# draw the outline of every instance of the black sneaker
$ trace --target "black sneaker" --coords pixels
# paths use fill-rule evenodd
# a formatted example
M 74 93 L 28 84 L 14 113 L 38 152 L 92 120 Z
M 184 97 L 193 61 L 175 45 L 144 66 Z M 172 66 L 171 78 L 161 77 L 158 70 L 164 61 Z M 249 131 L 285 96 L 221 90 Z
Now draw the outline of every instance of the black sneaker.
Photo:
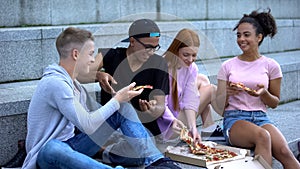
M 224 137 L 222 128 L 221 128 L 218 124 L 216 128 L 214 131 L 211 135 L 211 137 Z
M 174 162 L 174 161 L 167 157 L 163 158 L 162 158 L 153 163 L 149 166 L 148 166 L 144 169 L 181 169 L 181 168 L 178 163 Z
M 24 161 L 26 157 L 25 142 L 25 140 L 19 140 L 18 143 L 18 151 L 13 158 L 1 167 L 2 169 L 11 168 L 17 168 L 22 167 Z
M 225 141 L 225 137 L 224 137 L 222 128 L 218 125 L 217 125 L 215 130 L 212 132 L 201 132 L 202 138 L 203 140 L 216 141 Z

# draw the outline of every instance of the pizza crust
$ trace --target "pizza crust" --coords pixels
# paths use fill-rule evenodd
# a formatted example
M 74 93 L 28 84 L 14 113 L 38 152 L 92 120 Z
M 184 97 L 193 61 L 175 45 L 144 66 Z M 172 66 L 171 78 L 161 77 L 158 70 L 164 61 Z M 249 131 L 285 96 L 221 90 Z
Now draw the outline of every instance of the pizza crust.
M 142 89 L 142 88 L 153 89 L 153 86 L 149 85 L 145 85 L 141 86 L 137 86 L 132 89 L 132 90 L 136 91 Z

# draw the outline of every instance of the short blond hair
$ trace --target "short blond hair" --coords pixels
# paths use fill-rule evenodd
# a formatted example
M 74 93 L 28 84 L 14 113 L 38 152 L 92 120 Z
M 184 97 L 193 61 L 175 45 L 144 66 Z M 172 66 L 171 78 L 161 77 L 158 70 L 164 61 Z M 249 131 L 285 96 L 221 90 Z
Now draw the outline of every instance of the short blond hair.
M 66 29 L 57 37 L 56 42 L 56 47 L 59 54 L 60 58 L 66 58 L 71 51 L 75 48 L 80 48 L 77 50 L 80 50 L 85 43 L 86 41 L 90 40 L 94 41 L 94 37 L 90 31 L 85 30 L 77 28 L 71 27 L 70 27 Z

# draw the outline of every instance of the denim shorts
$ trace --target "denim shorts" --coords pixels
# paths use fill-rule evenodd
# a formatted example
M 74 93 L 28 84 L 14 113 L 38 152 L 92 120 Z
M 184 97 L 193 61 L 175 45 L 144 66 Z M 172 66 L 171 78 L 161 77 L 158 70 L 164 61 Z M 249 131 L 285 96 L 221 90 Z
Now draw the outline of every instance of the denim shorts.
M 267 116 L 267 115 L 265 112 L 261 111 L 253 111 L 235 110 L 227 110 L 229 111 L 225 111 L 224 115 L 223 124 L 223 133 L 225 137 L 227 144 L 231 145 L 229 137 L 229 133 L 231 128 L 236 121 L 240 120 L 244 120 L 255 124 L 258 126 L 262 126 L 266 124 L 273 124 Z

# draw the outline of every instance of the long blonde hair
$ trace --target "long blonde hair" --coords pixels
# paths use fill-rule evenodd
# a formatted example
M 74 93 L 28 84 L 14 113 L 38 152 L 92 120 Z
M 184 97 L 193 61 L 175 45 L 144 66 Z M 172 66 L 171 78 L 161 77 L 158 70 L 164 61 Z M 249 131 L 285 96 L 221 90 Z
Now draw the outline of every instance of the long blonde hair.
M 173 78 L 171 83 L 172 87 L 172 91 L 171 91 L 173 94 L 172 99 L 174 107 L 175 110 L 179 110 L 178 92 L 177 87 L 177 69 L 179 65 L 179 59 L 180 59 L 178 55 L 179 53 L 179 49 L 185 47 L 192 47 L 192 46 L 196 47 L 200 47 L 200 40 L 198 34 L 194 31 L 190 29 L 184 28 L 178 32 L 176 36 L 167 50 L 164 54 L 164 56 L 168 63 L 169 69 L 170 72 Z

